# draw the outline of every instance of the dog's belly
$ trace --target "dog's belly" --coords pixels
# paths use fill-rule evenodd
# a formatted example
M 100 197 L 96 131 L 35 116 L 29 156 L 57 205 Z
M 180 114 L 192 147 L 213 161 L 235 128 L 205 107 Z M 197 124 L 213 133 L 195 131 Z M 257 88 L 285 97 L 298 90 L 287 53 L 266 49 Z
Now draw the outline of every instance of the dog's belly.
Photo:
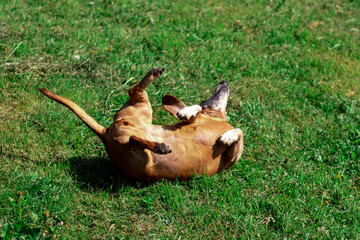
M 152 180 L 158 180 L 163 178 L 184 180 L 196 174 L 204 174 L 213 175 L 223 169 L 225 159 L 222 156 L 226 149 L 225 145 L 219 145 L 216 143 L 222 132 L 207 129 L 206 133 L 198 130 L 189 137 L 187 134 L 183 139 L 180 135 L 173 134 L 168 137 L 163 139 L 165 143 L 169 145 L 172 152 L 165 155 L 156 154 L 149 152 L 152 156 L 147 166 L 147 173 Z M 227 132 L 228 127 L 223 130 L 223 132 Z
M 109 128 L 111 137 L 109 139 L 110 144 L 105 144 L 108 154 L 122 172 L 132 177 L 139 179 L 155 181 L 162 179 L 167 179 L 171 180 L 175 179 L 184 180 L 196 174 L 204 174 L 213 175 L 223 169 L 224 164 L 222 155 L 226 150 L 226 146 L 215 144 L 222 134 L 234 127 L 226 122 L 215 121 L 211 124 L 207 123 L 193 123 L 179 127 L 152 125 L 146 128 L 141 129 L 131 126 L 114 126 Z M 146 149 L 129 149 L 129 139 L 132 135 L 149 140 L 169 145 L 172 152 L 164 155 L 155 153 Z
M 219 171 L 220 161 L 221 156 L 213 157 L 213 152 L 209 151 L 209 147 L 199 144 L 194 145 L 191 147 L 178 143 L 176 149 L 173 149 L 172 153 L 168 154 L 167 156 L 163 155 L 153 154 L 152 159 L 146 167 L 147 169 L 147 174 L 151 180 L 158 180 L 163 178 L 172 180 L 176 178 L 180 180 L 184 180 L 190 177 L 194 174 L 205 174 L 212 175 Z

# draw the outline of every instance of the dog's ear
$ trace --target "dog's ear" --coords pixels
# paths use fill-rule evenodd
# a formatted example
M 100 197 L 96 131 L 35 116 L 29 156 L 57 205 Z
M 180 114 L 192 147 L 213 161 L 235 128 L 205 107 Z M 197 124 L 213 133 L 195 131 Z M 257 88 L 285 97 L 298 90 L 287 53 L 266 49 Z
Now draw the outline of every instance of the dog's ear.
M 163 97 L 162 102 L 163 107 L 176 118 L 179 119 L 176 114 L 183 108 L 187 106 L 179 99 L 178 98 L 168 94 Z

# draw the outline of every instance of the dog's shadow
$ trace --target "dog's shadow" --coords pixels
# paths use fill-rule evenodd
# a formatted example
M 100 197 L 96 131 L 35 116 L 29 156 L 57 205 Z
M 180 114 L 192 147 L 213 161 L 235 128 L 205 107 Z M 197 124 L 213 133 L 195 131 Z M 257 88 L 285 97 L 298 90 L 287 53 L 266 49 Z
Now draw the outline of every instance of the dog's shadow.
M 80 157 L 69 158 L 70 169 L 70 173 L 72 177 L 79 185 L 82 190 L 87 190 L 91 191 L 95 189 L 105 190 L 112 193 L 117 191 L 125 186 L 128 186 L 136 188 L 142 188 L 148 186 L 150 183 L 145 182 L 133 179 L 121 173 L 114 163 L 109 159 L 105 157 L 92 157 L 88 158 Z

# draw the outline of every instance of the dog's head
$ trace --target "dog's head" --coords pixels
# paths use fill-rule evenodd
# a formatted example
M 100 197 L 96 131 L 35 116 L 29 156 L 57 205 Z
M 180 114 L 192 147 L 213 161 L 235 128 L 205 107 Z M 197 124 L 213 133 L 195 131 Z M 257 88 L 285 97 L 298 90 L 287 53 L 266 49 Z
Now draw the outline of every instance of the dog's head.
M 215 89 L 213 94 L 208 100 L 201 102 L 202 113 L 203 113 L 211 117 L 219 118 L 226 121 L 226 115 L 225 111 L 227 104 L 228 98 L 230 93 L 228 83 L 225 81 L 221 81 L 219 85 Z M 186 106 L 181 100 L 171 95 L 165 95 L 162 100 L 163 106 L 166 110 L 172 114 L 176 118 L 178 118 L 177 113 Z
M 226 81 L 221 81 L 217 87 L 216 87 L 214 92 L 212 96 L 207 100 L 201 103 L 201 107 L 204 109 L 208 109 L 220 111 L 221 113 L 225 114 L 226 107 L 230 92 L 228 84 Z

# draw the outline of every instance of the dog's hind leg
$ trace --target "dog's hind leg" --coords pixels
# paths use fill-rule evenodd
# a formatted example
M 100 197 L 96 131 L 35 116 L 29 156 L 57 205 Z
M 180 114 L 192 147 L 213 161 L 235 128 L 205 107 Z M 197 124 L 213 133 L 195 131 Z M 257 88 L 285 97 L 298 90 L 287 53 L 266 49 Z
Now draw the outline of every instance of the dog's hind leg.
M 145 90 L 148 85 L 157 78 L 163 73 L 164 69 L 159 67 L 155 67 L 146 74 L 146 75 L 140 82 L 130 89 L 128 93 L 130 97 L 129 101 L 116 113 L 114 117 L 114 121 L 120 121 L 125 120 L 139 127 L 145 125 L 152 124 L 152 108 L 148 98 L 148 96 Z
M 148 101 L 148 97 L 145 91 L 146 87 L 153 81 L 155 80 L 164 72 L 164 68 L 158 67 L 153 67 L 155 68 L 151 69 L 141 81 L 129 90 L 129 92 L 130 100 L 133 102 L 137 102 Z
M 170 150 L 169 146 L 164 143 L 160 143 L 147 140 L 132 135 L 129 139 L 129 142 L 130 148 L 148 149 L 153 152 L 159 154 L 167 154 L 172 152 L 172 150 Z

